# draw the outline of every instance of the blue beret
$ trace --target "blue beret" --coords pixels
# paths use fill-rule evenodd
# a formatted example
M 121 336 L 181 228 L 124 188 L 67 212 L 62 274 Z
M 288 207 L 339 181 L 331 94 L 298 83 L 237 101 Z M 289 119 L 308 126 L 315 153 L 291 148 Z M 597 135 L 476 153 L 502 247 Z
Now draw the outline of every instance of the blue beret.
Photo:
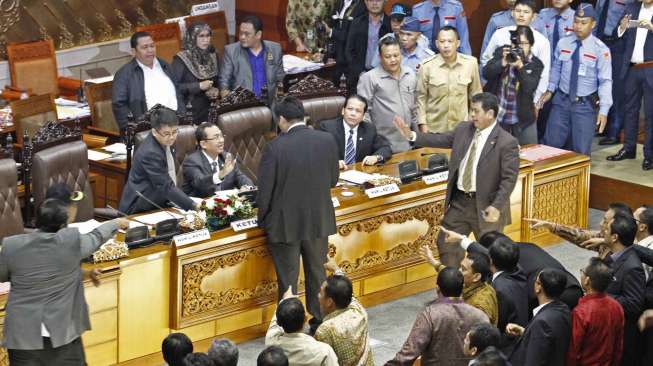
M 414 17 L 410 16 L 405 18 L 403 24 L 402 24 L 400 29 L 404 31 L 420 32 L 420 23 L 418 19 Z
M 577 17 L 582 18 L 590 17 L 596 20 L 596 11 L 593 6 L 593 5 L 586 3 L 580 3 L 575 13 L 576 18 Z

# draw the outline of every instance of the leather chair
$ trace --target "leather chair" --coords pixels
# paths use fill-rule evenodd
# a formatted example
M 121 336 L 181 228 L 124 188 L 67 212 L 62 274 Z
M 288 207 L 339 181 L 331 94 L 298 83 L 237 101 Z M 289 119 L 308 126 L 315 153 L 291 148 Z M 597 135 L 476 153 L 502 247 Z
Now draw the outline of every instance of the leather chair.
M 217 124 L 222 131 L 225 137 L 225 150 L 233 153 L 240 163 L 241 170 L 256 184 L 258 167 L 261 157 L 263 151 L 268 142 L 275 137 L 275 133 L 271 129 L 273 121 L 272 113 L 270 109 L 262 106 L 237 110 L 221 114 L 218 118 Z
M 136 28 L 136 31 L 142 31 L 150 33 L 156 45 L 156 53 L 158 57 L 164 60 L 169 64 L 171 63 L 173 58 L 181 49 L 181 39 L 179 27 L 177 21 L 172 23 L 154 24 Z
M 118 138 L 120 135 L 119 127 L 115 119 L 112 109 L 112 81 L 97 84 L 93 83 L 87 83 L 84 87 L 85 94 L 91 111 L 92 126 L 87 126 L 90 132 L 104 136 L 112 136 Z
M 78 90 L 81 86 L 81 81 L 77 79 L 59 76 L 53 42 L 50 38 L 45 40 L 7 45 L 7 55 L 11 78 L 11 86 L 5 88 L 1 96 L 8 100 L 18 100 L 23 90 L 31 95 L 50 94 L 70 99 L 76 99 Z
M 13 158 L 2 158 L 0 161 L 0 224 L 0 243 L 4 237 L 13 235 L 22 234 L 24 230 L 23 220 L 21 212 L 21 206 L 18 197 L 18 190 L 17 183 L 18 179 L 17 172 L 16 163 Z
M 317 129 L 322 121 L 333 119 L 340 117 L 346 99 L 342 96 L 326 96 L 328 97 L 323 97 L 301 100 L 305 110 L 306 117 L 310 118 L 309 126 L 310 125 Z
M 56 108 L 52 94 L 44 94 L 30 97 L 26 99 L 13 101 L 9 104 L 12 110 L 14 124 L 16 129 L 17 143 L 22 145 L 24 133 L 26 129 L 29 137 L 33 137 L 34 133 L 48 121 L 58 121 Z
M 220 57 L 223 56 L 225 47 L 229 42 L 229 38 L 225 13 L 224 11 L 220 11 L 193 16 L 184 17 L 185 24 L 187 29 L 192 24 L 196 22 L 203 22 L 208 24 L 212 30 L 212 44 Z

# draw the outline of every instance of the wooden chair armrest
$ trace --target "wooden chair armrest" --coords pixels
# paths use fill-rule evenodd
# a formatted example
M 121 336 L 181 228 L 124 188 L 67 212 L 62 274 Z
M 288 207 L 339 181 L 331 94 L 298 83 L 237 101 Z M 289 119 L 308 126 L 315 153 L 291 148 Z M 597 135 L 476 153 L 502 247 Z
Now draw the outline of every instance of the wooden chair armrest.
M 66 77 L 61 77 L 61 75 L 58 79 L 58 86 L 61 88 L 69 90 L 73 90 L 77 91 L 82 85 L 82 81 L 78 79 Z
M 1 93 L 2 98 L 6 100 L 11 101 L 19 100 L 21 96 L 21 92 L 8 89 L 4 89 L 6 90 L 2 90 L 2 95 Z
M 82 136 L 82 139 L 89 149 L 100 148 L 106 146 L 107 141 L 108 137 L 104 136 L 100 136 L 89 134 L 84 133 Z

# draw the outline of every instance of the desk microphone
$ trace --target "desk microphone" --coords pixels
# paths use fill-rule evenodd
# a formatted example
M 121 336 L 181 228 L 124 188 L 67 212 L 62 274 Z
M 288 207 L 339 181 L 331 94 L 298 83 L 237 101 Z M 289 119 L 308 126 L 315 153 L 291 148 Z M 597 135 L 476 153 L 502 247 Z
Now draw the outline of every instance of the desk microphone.
M 145 200 L 160 210 L 172 217 L 172 218 L 160 222 L 156 224 L 155 228 L 156 234 L 155 241 L 163 241 L 168 240 L 172 237 L 180 232 L 179 227 L 179 219 L 174 215 L 160 206 L 155 203 L 146 197 L 140 192 L 136 190 L 137 195 Z
M 171 213 L 155 203 L 140 192 L 141 191 L 136 190 L 137 195 L 145 200 L 149 203 L 156 207 L 158 209 L 165 212 L 170 216 L 176 220 L 178 220 L 178 218 Z

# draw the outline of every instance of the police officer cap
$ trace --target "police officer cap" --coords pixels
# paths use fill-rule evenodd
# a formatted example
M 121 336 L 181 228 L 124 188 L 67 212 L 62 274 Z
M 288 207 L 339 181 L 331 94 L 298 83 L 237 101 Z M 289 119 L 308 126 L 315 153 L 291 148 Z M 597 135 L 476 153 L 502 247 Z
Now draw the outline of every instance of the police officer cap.
M 410 16 L 409 16 L 405 18 L 404 22 L 401 26 L 401 30 L 404 31 L 419 32 L 420 30 L 420 24 L 418 19 L 414 17 Z
M 582 3 L 580 4 L 579 4 L 577 9 L 575 13 L 575 16 L 581 18 L 585 18 L 589 17 L 594 19 L 595 21 L 596 19 L 596 12 L 593 6 L 593 5 L 586 3 Z
M 394 18 L 402 19 L 406 16 L 408 16 L 412 15 L 412 11 L 409 7 L 404 4 L 400 3 L 395 3 L 391 8 L 391 12 L 390 16 Z

